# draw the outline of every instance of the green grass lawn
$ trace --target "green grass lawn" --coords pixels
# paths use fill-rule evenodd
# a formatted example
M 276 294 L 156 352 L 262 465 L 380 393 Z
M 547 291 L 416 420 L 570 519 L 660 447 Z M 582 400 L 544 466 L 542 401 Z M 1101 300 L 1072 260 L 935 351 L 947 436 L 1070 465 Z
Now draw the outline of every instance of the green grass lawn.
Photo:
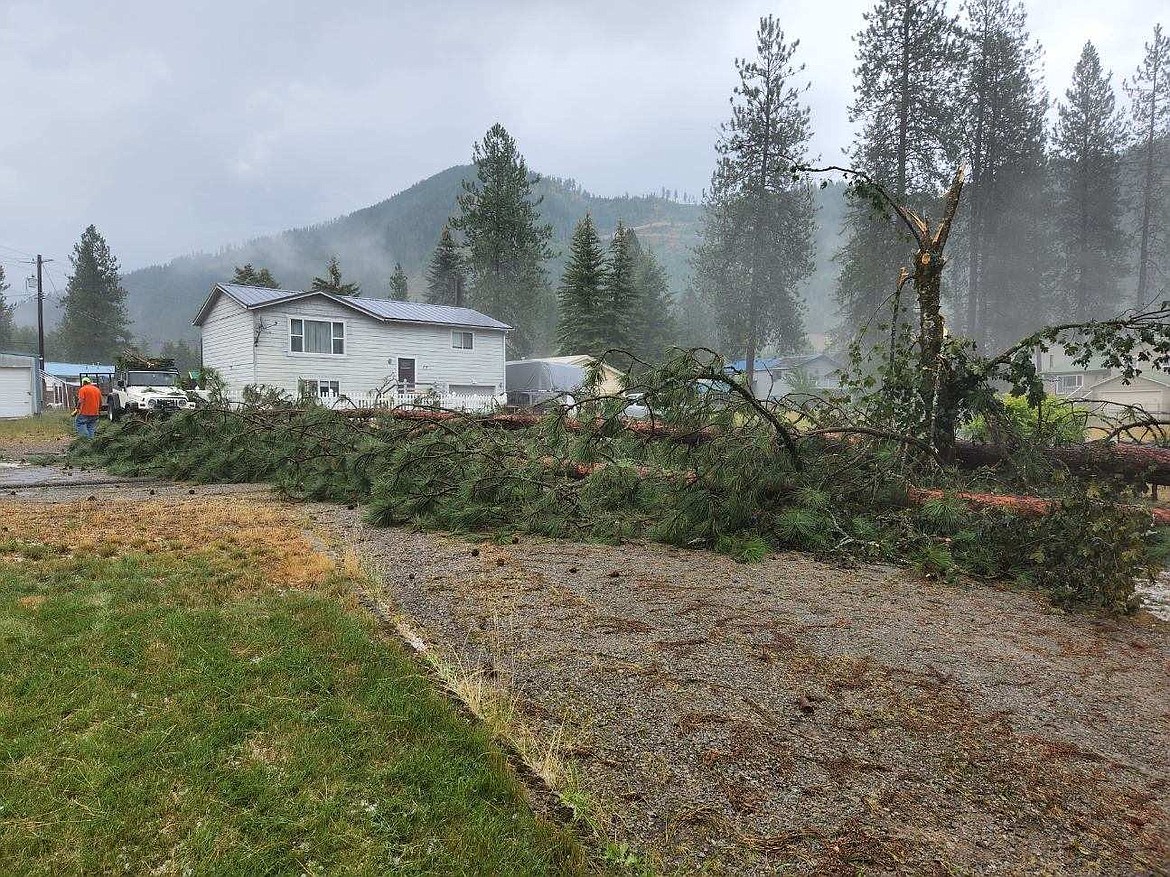
M 250 544 L 256 533 L 237 540 L 219 508 L 193 500 L 174 509 L 121 502 L 114 511 L 87 506 L 43 507 L 3 504 L 0 557 L 0 869 L 5 873 L 257 874 L 282 873 L 499 874 L 579 873 L 582 853 L 571 835 L 535 818 L 486 734 L 457 715 L 405 653 L 377 637 L 369 619 L 347 603 L 347 583 L 337 570 L 320 575 L 299 544 L 282 553 L 279 541 L 298 539 L 299 529 L 270 520 L 276 555 Z M 279 555 L 310 569 L 301 582 L 272 558 Z M 241 511 L 237 524 L 255 526 L 259 508 Z M 170 514 L 165 526 L 149 527 L 162 511 Z

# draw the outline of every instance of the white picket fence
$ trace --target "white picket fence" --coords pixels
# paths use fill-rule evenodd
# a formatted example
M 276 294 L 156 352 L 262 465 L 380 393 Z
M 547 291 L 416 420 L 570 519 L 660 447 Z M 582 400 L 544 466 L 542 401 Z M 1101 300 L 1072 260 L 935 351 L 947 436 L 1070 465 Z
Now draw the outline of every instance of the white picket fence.
M 447 393 L 438 393 L 422 390 L 411 392 L 369 393 L 361 395 L 356 394 L 348 396 L 348 406 L 344 397 L 336 407 L 348 407 L 388 409 L 395 408 L 437 408 L 480 414 L 489 414 L 502 407 L 496 397 L 491 395 Z

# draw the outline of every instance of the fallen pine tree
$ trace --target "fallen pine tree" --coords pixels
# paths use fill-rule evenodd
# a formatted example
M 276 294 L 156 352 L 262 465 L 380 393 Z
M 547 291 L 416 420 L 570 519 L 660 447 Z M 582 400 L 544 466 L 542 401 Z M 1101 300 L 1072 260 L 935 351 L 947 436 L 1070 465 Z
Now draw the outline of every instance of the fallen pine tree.
M 1111 442 L 1086 442 L 1081 444 L 1046 447 L 1035 450 L 1051 461 L 1079 474 L 1118 476 L 1136 483 L 1170 486 L 1170 448 Z M 438 409 L 420 408 L 386 408 L 382 409 L 345 409 L 338 412 L 341 417 L 358 421 L 384 417 L 424 423 L 454 423 L 476 417 L 483 427 L 508 430 L 527 430 L 538 426 L 545 418 L 542 414 L 502 413 L 479 416 Z M 650 440 L 669 440 L 688 445 L 697 445 L 711 441 L 717 433 L 711 427 L 695 428 L 679 427 L 658 419 L 621 418 L 621 428 L 635 436 Z M 995 467 L 1010 459 L 1012 451 L 999 445 L 959 440 L 954 445 L 954 463 L 965 468 Z M 604 418 L 582 419 L 567 416 L 561 418 L 562 428 L 571 431 L 594 431 L 609 420 Z M 842 427 L 817 430 L 812 434 L 827 437 L 864 436 L 874 434 L 872 429 Z M 798 440 L 803 436 L 798 429 L 792 432 Z M 897 439 L 901 437 L 886 433 L 885 437 Z
M 1068 480 L 1057 494 L 1037 500 L 997 496 L 958 481 L 910 489 L 894 448 L 868 442 L 802 445 L 802 465 L 797 467 L 764 427 L 718 430 L 699 446 L 643 439 L 609 423 L 567 430 L 558 418 L 545 418 L 522 429 L 501 429 L 482 418 L 381 417 L 361 420 L 310 405 L 290 411 L 205 409 L 154 422 L 134 421 L 103 429 L 92 443 L 74 448 L 77 461 L 122 472 L 203 481 L 267 481 L 294 498 L 362 504 L 372 523 L 480 532 L 525 532 L 561 538 L 606 540 L 650 539 L 688 547 L 708 547 L 748 561 L 775 549 L 799 549 L 842 559 L 902 561 L 940 578 L 958 571 L 1031 583 L 1061 605 L 1132 609 L 1135 581 L 1160 567 L 1148 512 L 1135 510 L 1105 488 Z

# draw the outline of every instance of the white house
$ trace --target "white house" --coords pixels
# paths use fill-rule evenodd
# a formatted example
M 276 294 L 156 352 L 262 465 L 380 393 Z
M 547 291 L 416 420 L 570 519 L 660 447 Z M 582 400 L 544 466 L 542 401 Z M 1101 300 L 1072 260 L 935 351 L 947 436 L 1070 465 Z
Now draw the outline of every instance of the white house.
M 827 353 L 810 353 L 757 359 L 754 364 L 753 391 L 759 399 L 777 399 L 794 392 L 819 392 L 839 390 L 843 365 Z M 746 373 L 747 364 L 745 359 L 728 364 L 728 371 L 740 374 Z
M 1140 406 L 1149 414 L 1162 416 L 1170 415 L 1170 372 L 1146 367 L 1138 377 L 1126 382 L 1120 370 L 1111 368 L 1098 360 L 1091 361 L 1088 368 L 1074 363 L 1073 358 L 1058 347 L 1045 352 L 1036 351 L 1034 355 L 1037 368 L 1047 393 L 1067 399 L 1102 404 L 1106 411 L 1120 412 L 1127 406 Z
M 488 408 L 505 390 L 505 335 L 512 328 L 479 312 L 465 308 L 292 290 L 273 289 L 217 283 L 192 322 L 202 330 L 202 366 L 214 369 L 224 381 L 227 397 L 238 401 L 247 385 L 276 387 L 295 397 L 309 392 L 328 404 L 348 400 L 356 405 L 408 403 L 433 392 L 447 407 Z

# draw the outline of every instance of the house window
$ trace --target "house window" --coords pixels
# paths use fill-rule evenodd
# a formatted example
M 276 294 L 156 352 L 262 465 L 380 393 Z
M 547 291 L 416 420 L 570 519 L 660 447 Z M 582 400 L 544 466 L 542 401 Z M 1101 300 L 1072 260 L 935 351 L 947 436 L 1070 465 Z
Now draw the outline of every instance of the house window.
M 345 323 L 340 321 L 333 322 L 303 319 L 290 319 L 290 351 L 296 353 L 343 355 L 345 351 Z
M 464 331 L 452 331 L 452 346 L 456 349 L 473 349 L 473 333 Z
M 1083 387 L 1084 377 L 1081 373 L 1073 375 L 1058 375 L 1056 388 L 1058 393 L 1070 393 Z
M 319 398 L 325 400 L 335 400 L 339 398 L 340 394 L 339 382 L 335 380 L 324 380 L 303 378 L 298 381 L 302 397 L 313 398 Z

